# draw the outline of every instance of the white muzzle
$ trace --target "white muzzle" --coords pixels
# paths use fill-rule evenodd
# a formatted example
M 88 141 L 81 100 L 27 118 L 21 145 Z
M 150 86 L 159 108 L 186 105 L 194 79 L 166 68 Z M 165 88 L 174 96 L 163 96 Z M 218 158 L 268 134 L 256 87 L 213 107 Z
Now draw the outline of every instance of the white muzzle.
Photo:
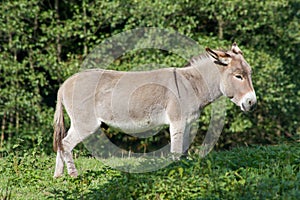
M 241 100 L 240 99 L 239 105 L 242 111 L 246 112 L 247 111 L 253 110 L 256 105 L 257 101 L 255 92 L 253 91 L 246 93 Z

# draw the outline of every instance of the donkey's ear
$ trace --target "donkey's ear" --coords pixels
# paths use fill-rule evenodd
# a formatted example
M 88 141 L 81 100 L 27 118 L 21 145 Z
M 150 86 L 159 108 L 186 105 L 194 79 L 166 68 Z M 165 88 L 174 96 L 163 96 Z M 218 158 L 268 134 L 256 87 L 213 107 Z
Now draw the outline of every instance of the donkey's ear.
M 227 52 L 217 50 L 213 50 L 209 48 L 206 48 L 207 53 L 215 59 L 216 59 L 216 63 L 219 64 L 227 66 L 231 61 L 232 59 L 230 55 L 231 54 L 225 53 Z
M 235 41 L 232 45 L 232 50 L 231 48 L 232 52 L 234 52 L 235 54 L 239 54 L 243 55 L 243 53 L 237 45 Z

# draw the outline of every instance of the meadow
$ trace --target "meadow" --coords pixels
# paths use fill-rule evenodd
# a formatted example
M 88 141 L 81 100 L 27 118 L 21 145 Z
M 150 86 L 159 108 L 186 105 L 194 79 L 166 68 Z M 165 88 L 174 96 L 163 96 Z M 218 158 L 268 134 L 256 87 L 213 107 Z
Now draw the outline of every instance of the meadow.
M 55 161 L 55 155 L 41 155 L 34 151 L 23 152 L 3 153 L 0 159 L 0 199 L 248 199 L 298 199 L 300 192 L 300 147 L 297 143 L 272 146 L 262 146 L 240 147 L 225 151 L 214 151 L 202 159 L 197 155 L 191 155 L 186 159 L 173 163 L 167 167 L 154 172 L 137 174 L 122 172 L 104 165 L 97 159 L 81 155 L 74 159 L 80 174 L 78 178 L 70 178 L 66 173 L 63 177 L 56 179 L 52 178 Z

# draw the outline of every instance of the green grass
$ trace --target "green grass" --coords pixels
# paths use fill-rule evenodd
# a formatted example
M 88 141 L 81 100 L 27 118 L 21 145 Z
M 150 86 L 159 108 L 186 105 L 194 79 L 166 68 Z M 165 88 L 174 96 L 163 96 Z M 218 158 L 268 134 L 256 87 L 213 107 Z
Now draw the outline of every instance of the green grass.
M 52 179 L 55 161 L 55 155 L 48 156 L 31 153 L 22 153 L 22 157 L 15 154 L 10 154 L 0 159 L 0 199 L 98 199 L 219 199 L 299 199 L 300 193 L 300 144 L 286 144 L 275 146 L 257 146 L 249 148 L 236 148 L 230 151 L 212 152 L 206 158 L 202 159 L 193 154 L 190 159 L 180 161 L 158 171 L 141 174 L 132 174 L 118 171 L 105 166 L 98 160 L 81 156 L 75 160 L 80 176 L 75 179 L 66 175 L 58 179 Z

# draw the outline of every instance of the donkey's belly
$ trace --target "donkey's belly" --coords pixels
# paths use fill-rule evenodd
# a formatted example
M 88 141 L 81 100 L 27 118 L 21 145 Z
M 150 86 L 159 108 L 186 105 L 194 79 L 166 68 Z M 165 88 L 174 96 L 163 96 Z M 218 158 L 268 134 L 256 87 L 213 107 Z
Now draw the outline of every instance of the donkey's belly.
M 133 124 L 128 123 L 124 124 L 107 124 L 113 127 L 121 130 L 122 132 L 130 134 L 141 133 L 147 132 L 150 131 L 154 131 L 158 129 L 160 127 L 164 125 L 165 124 L 141 124 L 143 123 L 137 124 Z
M 126 133 L 140 133 L 152 130 L 157 130 L 159 126 L 160 127 L 168 124 L 166 117 L 164 113 L 160 113 L 160 115 L 157 115 L 140 119 L 132 118 L 129 117 L 125 119 L 123 118 L 116 117 L 112 120 L 110 120 L 98 119 L 102 122 L 103 122 L 109 126 L 119 129 L 123 132 Z

